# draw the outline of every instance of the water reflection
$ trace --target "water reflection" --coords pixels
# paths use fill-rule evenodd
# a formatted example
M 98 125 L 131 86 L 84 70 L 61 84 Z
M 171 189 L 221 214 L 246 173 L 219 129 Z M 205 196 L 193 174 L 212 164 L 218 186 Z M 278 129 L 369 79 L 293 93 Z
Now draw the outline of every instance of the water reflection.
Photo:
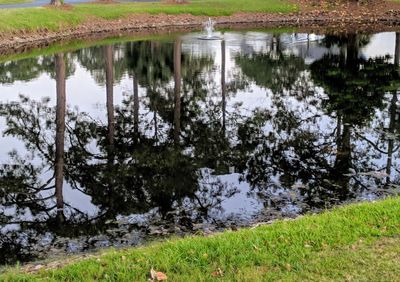
M 0 241 L 0 262 L 5 263 L 30 260 L 50 254 L 80 251 L 110 245 L 134 245 L 154 235 L 161 234 L 207 231 L 316 210 L 349 201 L 375 198 L 397 193 L 399 182 L 399 113 L 398 109 L 400 34 L 385 33 L 373 35 L 353 34 L 318 37 L 303 35 L 250 33 L 226 33 L 222 41 L 200 42 L 194 34 L 164 41 L 143 41 L 88 48 L 68 53 L 0 63 L 0 90 L 4 95 L 0 101 L 1 130 L 0 211 L 1 234 Z M 379 55 L 368 54 L 368 46 L 382 41 L 394 51 L 383 50 Z

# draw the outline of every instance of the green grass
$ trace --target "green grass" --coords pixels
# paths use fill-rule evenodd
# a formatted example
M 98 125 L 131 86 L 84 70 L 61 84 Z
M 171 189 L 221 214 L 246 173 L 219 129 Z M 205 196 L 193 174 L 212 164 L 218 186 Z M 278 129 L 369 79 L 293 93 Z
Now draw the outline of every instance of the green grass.
M 34 0 L 0 0 L 0 5 L 15 4 L 19 4 L 31 2 Z
M 292 221 L 280 221 L 270 225 L 233 232 L 227 232 L 208 237 L 193 237 L 182 239 L 175 239 L 138 248 L 106 251 L 96 257 L 67 265 L 60 269 L 43 271 L 33 275 L 25 274 L 15 268 L 7 270 L 0 280 L 7 281 L 147 281 L 149 272 L 152 267 L 167 274 L 169 281 L 343 281 L 396 281 L 400 275 L 398 264 L 400 257 L 400 198 L 393 198 L 375 203 L 367 203 L 351 205 L 317 215 L 311 215 Z M 223 270 L 223 277 L 213 277 L 212 273 L 219 269 Z
M 215 16 L 230 15 L 237 12 L 267 12 L 276 13 L 280 12 L 284 13 L 296 11 L 298 7 L 283 0 L 191 0 L 189 4 L 179 5 L 175 5 L 163 3 L 135 3 L 113 4 L 84 4 L 74 5 L 71 10 L 44 7 L 34 8 L 4 9 L 0 9 L 0 32 L 11 32 L 19 30 L 58 30 L 64 27 L 73 27 L 84 22 L 87 18 L 115 19 L 122 18 L 132 14 L 146 13 L 153 14 L 165 13 L 166 14 L 186 14 L 210 16 Z

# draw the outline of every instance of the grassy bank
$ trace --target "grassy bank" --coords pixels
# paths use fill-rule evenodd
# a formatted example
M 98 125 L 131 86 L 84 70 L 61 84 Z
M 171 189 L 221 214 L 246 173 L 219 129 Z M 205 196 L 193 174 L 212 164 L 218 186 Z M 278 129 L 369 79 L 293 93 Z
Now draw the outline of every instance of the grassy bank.
M 209 237 L 195 237 L 183 239 L 176 239 L 139 248 L 107 251 L 97 257 L 68 265 L 60 269 L 43 271 L 33 275 L 24 274 L 15 269 L 9 270 L 0 278 L 6 281 L 36 281 L 44 278 L 48 281 L 91 281 L 95 280 L 112 281 L 147 281 L 150 269 L 164 272 L 168 277 L 168 281 L 243 281 L 310 280 L 317 281 L 338 280 L 393 281 L 400 277 L 400 270 L 397 266 L 400 256 L 400 197 L 377 202 L 352 205 L 318 215 L 311 215 L 292 221 L 281 221 L 270 225 L 233 232 L 227 232 Z
M 161 2 L 155 2 L 151 3 L 147 2 L 135 3 L 113 4 L 94 4 L 92 3 L 75 5 L 69 9 L 53 8 L 46 7 L 34 8 L 4 9 L 0 11 L 0 32 L 7 32 L 19 30 L 33 30 L 42 29 L 57 30 L 63 27 L 72 27 L 82 23 L 86 20 L 98 18 L 105 19 L 116 19 L 125 17 L 132 14 L 138 14 L 142 13 L 157 14 L 161 13 L 170 14 L 187 14 L 213 16 L 230 15 L 237 12 L 260 12 L 283 13 L 295 11 L 297 9 L 293 4 L 289 4 L 283 0 L 192 0 L 187 4 L 182 4 L 178 5 Z
M 14 4 L 18 4 L 32 2 L 32 0 L 0 0 L 0 5 Z

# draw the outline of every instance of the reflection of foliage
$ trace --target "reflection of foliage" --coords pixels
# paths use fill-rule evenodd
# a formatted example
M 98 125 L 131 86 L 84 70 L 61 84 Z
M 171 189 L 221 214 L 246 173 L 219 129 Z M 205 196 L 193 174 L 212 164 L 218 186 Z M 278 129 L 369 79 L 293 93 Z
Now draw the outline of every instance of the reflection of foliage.
M 362 125 L 373 116 L 375 108 L 382 110 L 385 91 L 390 90 L 398 79 L 395 68 L 388 62 L 388 58 L 379 58 L 368 60 L 359 58 L 359 47 L 368 42 L 367 38 L 359 38 L 355 36 L 347 36 L 344 42 L 331 41 L 348 49 L 339 55 L 327 55 L 311 65 L 311 76 L 300 75 L 304 67 L 300 58 L 287 58 L 293 62 L 286 62 L 279 51 L 277 57 L 271 52 L 266 55 L 238 56 L 237 61 L 246 75 L 253 79 L 257 85 L 270 88 L 273 93 L 280 93 L 272 96 L 273 106 L 270 112 L 265 111 L 265 115 L 268 119 L 258 120 L 258 128 L 274 128 L 259 140 L 259 145 L 247 163 L 247 170 L 244 177 L 252 186 L 266 192 L 277 187 L 301 187 L 300 192 L 303 198 L 303 203 L 307 202 L 312 206 L 324 207 L 327 203 L 340 201 L 350 198 L 357 190 L 366 188 L 368 181 L 357 176 L 346 176 L 351 171 L 370 171 L 376 169 L 370 161 L 373 153 L 362 150 L 352 151 L 352 125 Z M 297 110 L 304 107 L 308 108 L 312 106 L 324 107 L 330 113 L 335 113 L 337 118 L 336 137 L 328 131 L 325 136 L 318 127 L 319 113 L 310 116 L 311 112 L 303 113 Z M 314 86 L 306 80 L 312 79 L 324 89 L 330 99 L 314 102 L 302 95 L 308 91 L 308 95 L 316 92 L 298 88 L 290 92 L 300 77 L 306 79 L 304 85 Z M 299 103 L 308 103 L 303 106 L 291 107 L 292 98 Z M 259 69 L 267 69 L 267 75 Z M 357 163 L 352 162 L 353 157 L 358 159 Z M 253 69 L 252 65 L 261 66 Z
M 383 96 L 385 91 L 389 90 L 393 81 L 398 81 L 400 78 L 393 64 L 389 64 L 389 58 L 385 58 L 371 59 L 367 61 L 359 59 L 355 62 L 356 65 L 355 70 L 346 64 L 342 64 L 340 56 L 329 55 L 314 63 L 311 67 L 313 75 L 313 79 L 324 88 L 329 97 L 326 105 L 328 112 L 334 112 L 345 117 L 344 122 L 355 124 L 361 124 L 363 120 L 366 120 L 373 115 L 375 109 L 382 109 L 383 105 Z
M 181 54 L 181 92 L 176 95 L 174 86 L 174 44 L 155 42 L 135 42 L 115 47 L 108 73 L 113 70 L 117 81 L 127 74 L 140 84 L 140 91 L 124 95 L 121 104 L 116 106 L 108 100 L 107 114 L 114 122 L 105 123 L 76 109 L 67 108 L 65 121 L 64 180 L 65 186 L 87 195 L 100 212 L 90 217 L 65 203 L 69 209 L 62 227 L 56 222 L 54 205 L 55 121 L 56 110 L 47 98 L 38 102 L 22 96 L 18 103 L 3 103 L 0 108 L 0 114 L 6 121 L 5 135 L 22 141 L 27 152 L 13 151 L 9 154 L 10 165 L 0 168 L 0 205 L 2 209 L 16 209 L 10 216 L 0 213 L 0 224 L 19 223 L 21 230 L 9 232 L 0 239 L 1 252 L 15 252 L 19 259 L 30 259 L 24 252 L 47 232 L 64 236 L 90 236 L 110 229 L 109 221 L 134 214 L 156 214 L 171 226 L 185 221 L 189 229 L 196 223 L 206 221 L 218 222 L 217 213 L 223 211 L 223 201 L 239 192 L 237 179 L 247 183 L 253 193 L 262 199 L 266 210 L 273 209 L 277 210 L 291 203 L 300 210 L 326 206 L 350 199 L 371 185 L 380 186 L 384 181 L 361 176 L 360 172 L 382 169 L 373 161 L 399 148 L 394 144 L 397 131 L 396 116 L 397 95 L 393 95 L 390 104 L 390 125 L 378 134 L 384 142 L 392 134 L 391 150 L 380 144 L 373 146 L 357 135 L 367 126 L 377 126 L 369 122 L 376 111 L 384 108 L 384 91 L 393 90 L 398 78 L 387 58 L 361 59 L 357 47 L 351 44 L 353 39 L 341 44 L 350 49 L 338 55 L 327 55 L 307 69 L 301 58 L 285 55 L 281 52 L 237 57 L 236 62 L 241 68 L 227 71 L 226 91 L 222 91 L 215 78 L 212 58 Z M 104 49 L 95 47 L 77 52 L 67 58 L 72 70 L 75 63 L 71 58 L 76 55 L 79 62 L 92 73 L 98 83 L 107 83 L 107 97 L 112 97 L 112 84 L 105 74 Z M 263 88 L 267 88 L 268 105 L 259 105 L 254 109 L 245 109 L 241 103 L 232 104 L 232 94 L 248 86 L 245 76 Z M 41 73 L 34 66 L 22 79 L 14 66 L 3 72 L 13 72 L 5 81 L 28 80 L 36 77 Z M 174 138 L 176 110 L 179 110 L 179 143 Z M 52 60 L 48 60 L 46 72 L 54 77 Z M 313 88 L 315 84 L 322 86 L 325 96 Z M 31 242 L 24 243 L 22 233 L 26 233 Z M 232 181 L 223 180 L 229 173 Z M 176 96 L 180 96 L 180 103 L 175 103 Z M 378 127 L 384 127 L 384 121 L 380 121 Z M 0 256 L 0 260 L 14 259 Z
M 26 207 L 31 207 L 30 212 L 34 214 L 43 212 L 48 215 L 54 210 L 54 205 L 45 202 L 53 199 L 53 193 L 46 197 L 40 192 L 48 191 L 54 188 L 54 175 L 45 171 L 54 170 L 55 142 L 55 136 L 56 126 L 54 122 L 56 109 L 48 105 L 50 99 L 46 98 L 39 102 L 34 101 L 22 95 L 19 103 L 2 104 L 0 108 L 0 115 L 5 117 L 7 128 L 4 132 L 5 135 L 12 136 L 22 141 L 27 149 L 27 154 L 23 156 L 19 155 L 17 151 L 12 151 L 10 155 L 13 165 L 4 167 L 1 171 L 1 182 L 4 184 L 3 189 L 8 189 L 3 193 L 8 195 L 9 204 L 20 206 L 22 211 Z M 72 127 L 74 123 L 73 112 L 67 111 L 67 118 L 68 122 Z M 71 134 L 71 143 L 77 141 Z M 46 180 L 42 179 L 45 174 L 49 175 Z
M 370 35 L 354 34 L 347 34 L 329 35 L 329 34 L 324 37 L 322 44 L 328 48 L 331 48 L 335 46 L 339 46 L 339 47 L 351 45 L 357 45 L 356 48 L 362 47 L 368 45 L 370 41 Z
M 254 80 L 257 85 L 271 89 L 272 92 L 276 93 L 280 93 L 286 90 L 291 90 L 299 76 L 301 71 L 305 70 L 305 65 L 303 59 L 293 55 L 285 55 L 281 53 L 277 56 L 271 52 L 267 54 L 255 54 L 243 56 L 238 56 L 236 59 L 237 64 L 240 66 L 244 74 L 252 80 Z
M 0 83 L 13 83 L 16 81 L 29 81 L 37 78 L 42 74 L 49 74 L 53 79 L 55 76 L 55 66 L 54 57 L 44 56 L 42 57 L 38 57 L 7 62 L 0 64 Z M 70 55 L 66 57 L 66 61 L 67 77 L 72 76 L 75 71 L 75 66 L 73 61 L 73 57 Z
M 37 58 L 26 59 L 17 61 L 13 61 L 0 64 L 0 83 L 12 83 L 16 81 L 28 81 L 32 79 L 37 78 L 43 71 L 43 65 L 39 64 Z
M 177 152 L 168 148 L 158 148 L 154 146 L 147 148 L 141 144 L 136 150 L 126 150 L 123 156 L 118 152 L 118 162 L 112 165 L 99 163 L 91 164 L 91 159 L 86 159 L 85 162 L 77 166 L 71 176 L 76 181 L 80 183 L 81 188 L 87 194 L 92 195 L 92 202 L 98 206 L 110 216 L 121 214 L 128 215 L 134 213 L 144 213 L 155 207 L 159 207 L 162 213 L 169 211 L 174 202 L 192 194 L 197 188 L 197 179 L 195 173 L 195 169 L 188 158 Z M 126 143 L 122 146 L 131 146 Z M 185 175 L 184 179 L 181 175 Z
M 132 71 L 139 81 L 139 84 L 145 87 L 155 85 L 157 85 L 169 82 L 173 74 L 173 44 L 160 44 L 159 42 L 149 41 L 142 41 L 140 42 L 134 42 L 126 44 L 126 54 L 128 69 Z
M 172 122 L 174 99 L 171 83 L 174 73 L 173 52 L 174 54 L 174 44 L 170 43 L 165 43 L 161 44 L 158 42 L 145 41 L 143 42 L 134 42 L 126 44 L 126 54 L 128 70 L 138 81 L 141 86 L 146 88 L 150 109 L 156 110 L 161 117 Z M 186 115 L 191 112 L 188 107 L 195 107 L 198 99 L 204 99 L 207 94 L 207 90 L 203 87 L 207 84 L 202 75 L 205 68 L 209 68 L 212 64 L 212 59 L 208 57 L 195 57 L 185 54 L 181 54 L 182 83 L 181 104 L 181 111 L 183 115 L 181 118 L 182 125 L 185 123 Z M 186 104 L 191 102 L 191 105 Z
M 105 60 L 104 46 L 96 46 L 98 47 L 93 47 L 79 50 L 74 53 L 79 63 L 90 72 L 94 79 L 98 84 L 104 85 L 106 81 Z M 122 46 L 117 45 L 113 47 L 114 51 L 113 53 L 114 71 L 114 78 L 116 82 L 120 81 L 126 69 L 126 63 L 125 58 L 120 56 Z

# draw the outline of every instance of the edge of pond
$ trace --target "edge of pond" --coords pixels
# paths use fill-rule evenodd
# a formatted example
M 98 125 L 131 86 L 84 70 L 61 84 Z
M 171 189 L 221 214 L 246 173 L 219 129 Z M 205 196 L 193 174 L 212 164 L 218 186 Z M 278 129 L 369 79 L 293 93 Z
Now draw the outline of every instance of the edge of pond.
M 142 37 L 157 34 L 166 34 L 199 30 L 208 17 L 204 16 L 195 16 L 187 14 L 175 15 L 168 15 L 164 14 L 156 15 L 144 14 L 140 15 L 132 15 L 126 18 L 108 21 L 104 20 L 92 21 L 74 28 L 65 28 L 59 31 L 40 30 L 36 31 L 24 31 L 0 34 L 0 57 L 29 51 L 36 48 L 48 47 L 56 43 L 64 43 L 79 39 L 92 41 L 101 40 L 112 37 Z M 400 31 L 400 11 L 391 10 L 372 18 L 370 17 L 355 18 L 351 15 L 345 15 L 341 16 L 333 15 L 329 12 L 319 13 L 313 12 L 289 14 L 243 13 L 236 14 L 229 16 L 212 17 L 216 22 L 217 29 L 226 28 L 231 29 L 266 28 L 295 28 L 300 31 L 304 31 L 316 33 L 331 32 L 329 33 L 357 32 Z
M 398 225 L 392 223 L 385 227 L 378 230 L 374 230 L 373 221 L 377 224 L 382 217 L 390 216 L 392 220 L 397 216 L 387 213 L 386 209 L 394 209 L 399 212 L 398 205 L 400 198 L 396 196 L 377 201 L 351 203 L 343 206 L 339 206 L 332 209 L 326 210 L 321 213 L 312 213 L 292 219 L 283 219 L 260 223 L 236 231 L 227 231 L 208 234 L 201 236 L 190 236 L 186 238 L 174 238 L 170 240 L 154 241 L 138 247 L 130 247 L 118 249 L 111 248 L 100 250 L 96 252 L 77 255 L 33 263 L 23 266 L 9 267 L 0 272 L 0 278 L 4 275 L 27 275 L 44 274 L 49 271 L 52 271 L 89 260 L 100 262 L 100 258 L 111 255 L 118 257 L 123 254 L 123 260 L 131 252 L 135 252 L 139 253 L 153 248 L 157 248 L 161 246 L 179 244 L 195 240 L 202 242 L 208 238 L 220 239 L 228 234 L 238 234 L 233 236 L 243 237 L 240 235 L 245 232 L 264 232 L 275 233 L 281 229 L 284 231 L 290 229 L 288 225 L 292 226 L 299 225 L 295 228 L 302 230 L 298 235 L 304 234 L 304 227 L 310 228 L 320 223 L 328 224 L 328 227 L 336 228 L 338 224 L 357 230 L 357 236 L 350 232 L 348 238 L 351 241 L 362 239 L 367 239 L 370 237 L 375 239 L 381 236 L 392 236 L 397 233 Z M 309 250 L 315 247 L 318 251 L 319 247 L 313 245 L 318 245 L 321 238 L 328 235 L 329 231 L 317 231 L 316 236 L 322 237 L 313 243 L 307 241 L 310 245 L 303 245 L 305 249 Z M 336 242 L 335 239 L 332 243 L 334 248 L 340 246 L 349 244 L 342 242 Z M 326 243 L 322 243 L 322 249 L 326 248 Z M 354 223 L 350 218 L 357 219 L 357 223 Z M 367 226 L 369 230 L 367 233 L 363 228 Z M 288 223 L 293 221 L 299 223 Z M 258 251 L 258 247 L 254 250 Z

